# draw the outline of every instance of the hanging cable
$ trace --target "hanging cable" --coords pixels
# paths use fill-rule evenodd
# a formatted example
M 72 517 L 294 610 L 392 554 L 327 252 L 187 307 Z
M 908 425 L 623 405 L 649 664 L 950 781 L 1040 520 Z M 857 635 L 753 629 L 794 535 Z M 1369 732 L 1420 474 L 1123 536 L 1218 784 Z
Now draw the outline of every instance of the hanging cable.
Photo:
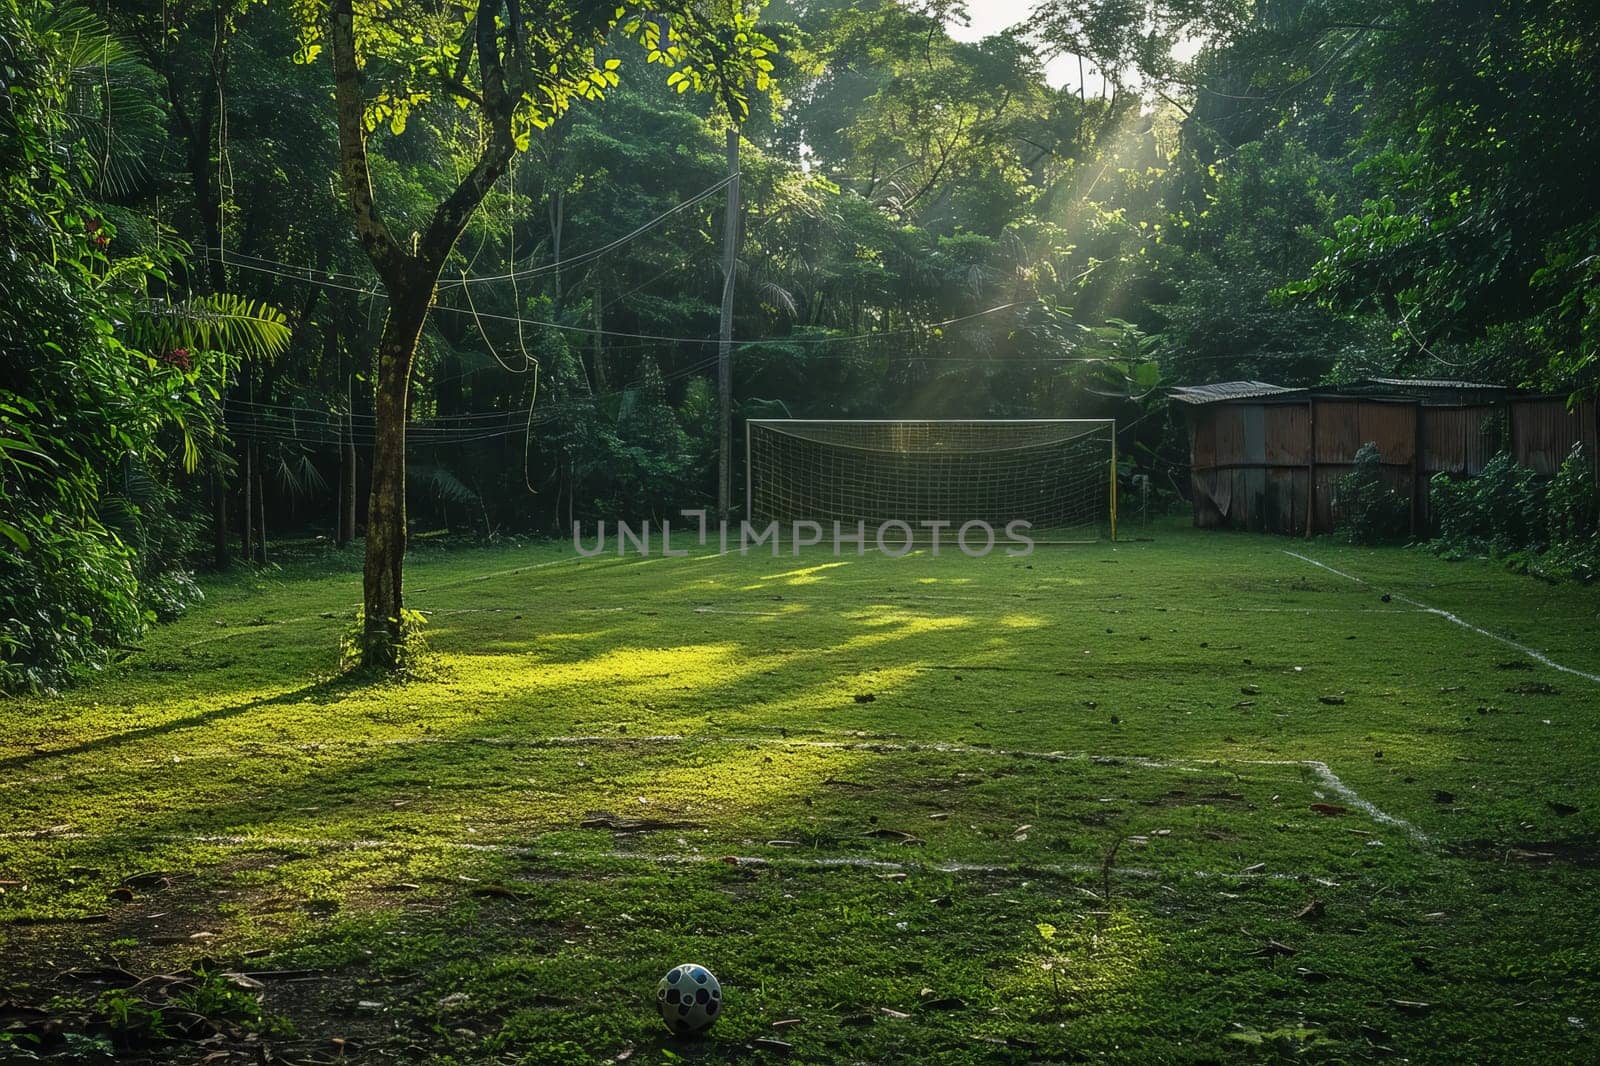
M 450 286 L 485 283 L 534 277 L 582 264 L 606 254 L 629 243 L 661 223 L 721 190 L 739 175 L 735 174 L 726 176 L 715 184 L 663 212 L 627 234 L 599 248 L 564 259 L 557 263 L 494 275 L 463 277 L 460 282 L 451 281 Z

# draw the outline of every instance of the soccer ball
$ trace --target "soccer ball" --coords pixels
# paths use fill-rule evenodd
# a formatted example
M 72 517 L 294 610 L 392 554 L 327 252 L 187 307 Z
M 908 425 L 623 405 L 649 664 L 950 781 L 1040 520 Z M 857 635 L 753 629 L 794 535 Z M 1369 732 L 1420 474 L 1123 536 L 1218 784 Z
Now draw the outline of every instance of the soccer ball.
M 722 1008 L 722 990 L 716 977 L 705 967 L 693 964 L 684 964 L 672 968 L 659 982 L 656 995 L 656 1004 L 666 1024 L 675 1034 L 686 1035 L 703 1031 L 714 1023 Z

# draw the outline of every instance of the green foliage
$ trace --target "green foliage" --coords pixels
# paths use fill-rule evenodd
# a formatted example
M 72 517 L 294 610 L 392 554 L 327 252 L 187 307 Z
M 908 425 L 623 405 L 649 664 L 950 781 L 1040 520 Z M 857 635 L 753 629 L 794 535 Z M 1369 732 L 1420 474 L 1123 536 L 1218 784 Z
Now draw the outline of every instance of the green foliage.
M 6 111 L 0 117 L 0 531 L 0 604 L 0 691 L 54 687 L 68 680 L 75 665 L 102 666 L 116 649 L 135 640 L 152 613 L 171 615 L 193 591 L 182 572 L 192 532 L 171 480 L 198 467 L 204 445 L 216 438 L 212 414 L 236 350 L 264 356 L 283 350 L 289 337 L 282 315 L 258 303 L 221 296 L 186 302 L 174 276 L 183 248 L 170 244 L 125 250 L 111 210 L 92 198 L 117 180 L 110 161 L 124 150 L 120 135 L 144 137 L 127 111 L 149 106 L 125 101 L 131 86 L 148 95 L 150 77 L 92 13 L 70 5 L 4 0 L 0 4 L 0 61 L 8 87 Z M 86 115 L 112 133 L 96 141 Z M 138 591 L 142 579 L 152 581 L 149 596 Z
M 1406 500 L 1390 483 L 1384 473 L 1381 455 L 1376 445 L 1369 442 L 1362 445 L 1354 458 L 1353 469 L 1338 480 L 1333 499 L 1337 530 L 1350 543 L 1367 545 L 1384 543 L 1401 538 L 1408 529 L 1408 505 Z
M 121 1041 L 166 1041 L 171 1035 L 161 1008 L 150 1005 L 124 989 L 110 989 L 101 994 L 96 1004 L 98 1011 L 104 1015 L 113 1032 Z
M 394 651 L 394 660 L 399 676 L 415 679 L 431 677 L 435 673 L 424 630 L 429 621 L 421 611 L 402 608 L 400 619 L 400 640 Z M 362 670 L 366 631 L 364 609 L 358 608 L 352 621 L 342 634 L 339 641 L 340 669 L 348 673 Z
M 1436 361 L 1437 346 L 1470 343 L 1493 327 L 1519 323 L 1548 334 L 1557 354 L 1551 362 L 1529 357 L 1517 363 L 1513 384 L 1536 383 L 1557 389 L 1594 381 L 1595 333 L 1584 328 L 1594 315 L 1600 175 L 1596 115 L 1600 86 L 1591 73 L 1600 57 L 1600 34 L 1590 6 L 1570 0 L 1451 0 L 1431 5 L 1379 5 L 1363 0 L 1347 0 L 1306 11 L 1294 33 L 1307 51 L 1348 53 L 1344 74 L 1362 90 L 1359 108 L 1365 125 L 1353 169 L 1370 184 L 1371 194 L 1325 235 L 1323 255 L 1303 286 L 1326 306 L 1381 314 L 1391 322 L 1396 343 L 1418 361 Z M 1368 23 L 1382 24 L 1381 33 L 1357 29 Z
M 1581 442 L 1575 444 L 1563 461 L 1547 492 L 1548 530 L 1551 541 L 1556 544 L 1577 544 L 1593 537 L 1600 522 L 1600 489 L 1596 482 L 1595 457 L 1588 455 Z
M 26 549 L 0 541 L 0 691 L 47 691 L 67 683 L 76 667 L 104 667 L 118 648 L 141 634 L 147 617 L 141 605 L 133 553 L 94 521 L 47 513 L 22 519 L 28 542 Z
M 194 982 L 171 998 L 171 1004 L 175 1007 L 215 1021 L 227 1021 L 257 1032 L 267 1025 L 276 1030 L 280 1028 L 275 1021 L 266 1017 L 263 1011 L 260 994 L 237 984 L 226 975 L 202 966 L 195 975 Z
M 1580 443 L 1573 448 L 1553 478 L 1543 478 L 1530 469 L 1516 465 L 1505 452 L 1494 457 L 1476 477 L 1457 480 L 1440 473 L 1430 482 L 1430 506 L 1437 531 L 1431 549 L 1446 556 L 1485 555 L 1503 557 L 1512 565 L 1544 577 L 1591 580 L 1600 575 L 1600 490 L 1596 487 L 1594 466 Z
M 159 621 L 170 621 L 203 597 L 189 568 L 197 547 L 200 520 L 185 504 L 170 472 L 153 469 L 131 458 L 125 459 L 121 476 L 112 480 L 99 502 L 98 509 L 102 522 L 131 552 L 141 605 Z
M 1478 475 L 1460 480 L 1439 473 L 1430 481 L 1430 510 L 1436 533 L 1433 549 L 1446 554 L 1500 555 L 1541 549 L 1547 543 L 1548 529 L 1545 511 L 1547 482 L 1530 469 L 1516 464 L 1510 454 L 1503 451 L 1489 460 Z
M 706 5 L 678 2 L 649 5 L 559 4 L 537 16 L 531 14 L 532 48 L 517 42 L 501 83 L 482 84 L 472 51 L 479 3 L 460 0 L 438 4 L 395 4 L 385 0 L 357 0 L 351 5 L 355 42 L 367 78 L 365 123 L 369 132 L 384 129 L 399 138 L 414 114 L 426 114 L 429 104 L 450 103 L 464 108 L 483 103 L 494 91 L 516 94 L 511 129 L 518 148 L 526 151 L 537 131 L 545 130 L 577 103 L 598 101 L 619 84 L 622 59 L 603 55 L 612 37 L 631 41 L 644 52 L 646 63 L 665 66 L 667 86 L 677 92 L 712 92 L 736 121 L 749 117 L 754 95 L 771 95 L 776 44 L 756 27 L 757 5 Z M 298 61 L 309 63 L 322 51 L 331 15 L 329 0 L 294 0 L 290 6 L 300 29 Z M 519 4 L 506 9 L 509 19 L 520 19 Z M 502 5 L 495 2 L 486 17 L 498 19 Z

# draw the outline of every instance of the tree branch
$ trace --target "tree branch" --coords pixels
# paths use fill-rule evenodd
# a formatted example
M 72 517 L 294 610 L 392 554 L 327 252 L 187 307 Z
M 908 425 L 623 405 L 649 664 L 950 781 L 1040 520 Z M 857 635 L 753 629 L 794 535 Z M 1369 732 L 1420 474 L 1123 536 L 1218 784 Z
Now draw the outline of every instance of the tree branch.
M 482 101 L 480 109 L 488 129 L 488 137 L 475 164 L 435 211 L 422 238 L 420 253 L 422 259 L 436 269 L 441 268 L 471 215 L 506 168 L 515 151 L 511 125 L 519 97 L 508 90 L 505 54 L 521 56 L 523 50 L 517 38 L 521 20 L 515 9 L 506 50 L 502 53 L 495 23 L 502 0 L 481 0 L 477 13 L 476 42 Z
M 350 208 L 354 216 L 359 240 L 374 268 L 391 288 L 400 278 L 409 257 L 396 241 L 380 215 L 374 200 L 365 142 L 364 111 L 356 53 L 351 0 L 334 0 L 331 11 L 330 50 L 334 76 L 340 158 L 340 173 Z

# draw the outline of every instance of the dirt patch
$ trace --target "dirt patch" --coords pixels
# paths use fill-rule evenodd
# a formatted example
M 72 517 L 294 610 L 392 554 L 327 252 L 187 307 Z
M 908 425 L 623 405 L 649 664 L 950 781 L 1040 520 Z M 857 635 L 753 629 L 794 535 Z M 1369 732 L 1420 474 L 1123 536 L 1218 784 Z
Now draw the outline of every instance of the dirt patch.
M 276 894 L 272 885 L 239 885 L 235 877 L 283 862 L 284 852 L 247 853 L 200 871 L 140 871 L 116 883 L 134 894 L 131 900 L 108 899 L 102 922 L 42 921 L 4 926 L 11 965 L 0 998 L 0 1029 L 21 1033 L 45 1056 L 97 1047 L 124 1063 L 415 1062 L 431 1060 L 498 1027 L 500 1020 L 459 1005 L 428 998 L 426 972 L 373 971 L 363 961 L 310 968 L 275 959 L 266 946 L 252 949 L 218 919 L 219 902 L 253 915 L 260 928 L 310 919 L 378 910 L 403 913 L 402 926 L 421 924 L 462 898 L 476 898 L 478 929 L 490 925 L 521 942 L 573 943 L 585 927 L 552 923 L 509 890 L 506 901 L 483 891 L 488 882 L 446 880 L 433 876 L 355 888 L 327 911 L 308 906 L 309 901 Z M 518 873 L 518 881 L 568 876 L 531 867 Z
M 1226 806 L 1244 810 L 1254 809 L 1254 805 L 1249 802 L 1243 794 L 1229 791 L 1216 791 L 1196 792 L 1180 789 L 1173 789 L 1162 795 L 1151 799 L 1140 801 L 1142 805 L 1168 808 L 1200 805 L 1205 806 Z
M 1600 869 L 1600 839 L 1547 842 L 1518 842 L 1504 843 L 1481 841 L 1462 847 L 1458 853 L 1465 857 L 1498 863 L 1537 866 L 1562 866 L 1580 869 Z

